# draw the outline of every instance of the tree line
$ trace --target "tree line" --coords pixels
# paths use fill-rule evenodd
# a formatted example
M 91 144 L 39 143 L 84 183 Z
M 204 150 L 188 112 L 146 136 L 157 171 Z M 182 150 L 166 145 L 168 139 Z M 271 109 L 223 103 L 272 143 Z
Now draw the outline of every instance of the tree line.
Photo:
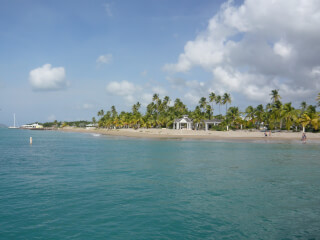
M 114 105 L 109 111 L 100 110 L 96 115 L 100 118 L 97 122 L 99 127 L 112 129 L 117 128 L 172 128 L 175 119 L 180 118 L 184 115 L 188 115 L 193 121 L 195 130 L 203 128 L 203 121 L 206 120 L 218 119 L 222 121 L 220 125 L 215 127 L 217 130 L 232 129 L 259 129 L 263 127 L 273 130 L 280 130 L 282 129 L 298 131 L 299 130 L 318 131 L 319 127 L 320 119 L 315 105 L 309 105 L 305 102 L 301 103 L 300 108 L 294 108 L 291 102 L 286 103 L 282 103 L 279 90 L 271 90 L 270 97 L 270 102 L 264 106 L 261 104 L 255 107 L 251 106 L 247 107 L 244 112 L 241 112 L 238 107 L 232 106 L 228 108 L 232 102 L 231 96 L 228 92 L 221 96 L 211 92 L 208 97 L 201 97 L 197 105 L 193 111 L 189 110 L 185 104 L 178 98 L 174 100 L 173 105 L 171 105 L 171 99 L 166 95 L 162 100 L 158 94 L 154 94 L 151 102 L 147 106 L 144 114 L 140 113 L 141 105 L 139 102 L 133 105 L 130 112 L 121 111 L 119 114 Z M 221 115 L 221 106 L 225 105 L 226 111 L 225 115 Z M 317 97 L 317 105 L 320 106 L 320 92 Z M 91 122 L 96 123 L 95 116 Z M 214 115 L 216 111 L 215 106 L 218 110 L 218 114 Z

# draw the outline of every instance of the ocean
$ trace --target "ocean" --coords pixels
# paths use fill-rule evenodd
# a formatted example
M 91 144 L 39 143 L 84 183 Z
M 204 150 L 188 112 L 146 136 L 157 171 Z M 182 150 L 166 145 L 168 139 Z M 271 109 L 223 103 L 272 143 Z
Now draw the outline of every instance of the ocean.
M 104 136 L 80 133 L 70 133 L 54 131 L 40 131 L 0 129 L 0 239 L 320 239 L 320 148 L 319 144 L 235 142 L 182 140 L 154 140 Z M 33 145 L 29 144 L 29 136 L 33 136 Z

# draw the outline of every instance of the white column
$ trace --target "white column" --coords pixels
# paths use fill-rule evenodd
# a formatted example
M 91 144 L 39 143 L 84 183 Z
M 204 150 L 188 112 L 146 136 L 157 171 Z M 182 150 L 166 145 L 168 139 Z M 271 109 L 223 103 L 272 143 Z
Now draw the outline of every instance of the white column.
M 205 123 L 205 130 L 208 131 L 208 123 Z

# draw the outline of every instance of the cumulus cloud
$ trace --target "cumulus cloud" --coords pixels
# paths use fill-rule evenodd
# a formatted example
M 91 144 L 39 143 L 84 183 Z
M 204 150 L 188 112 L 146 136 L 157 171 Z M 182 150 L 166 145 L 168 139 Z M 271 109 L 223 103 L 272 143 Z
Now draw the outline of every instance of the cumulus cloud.
M 205 83 L 207 91 L 211 90 L 228 91 L 242 94 L 251 100 L 268 101 L 270 89 L 280 89 L 280 93 L 286 100 L 305 99 L 310 96 L 314 96 L 320 89 L 319 63 L 320 59 L 320 33 L 319 29 L 320 23 L 320 2 L 316 0 L 305 1 L 299 0 L 268 1 L 262 0 L 245 0 L 240 6 L 236 6 L 232 1 L 228 1 L 222 5 L 218 13 L 211 18 L 205 31 L 198 34 L 195 39 L 186 43 L 184 48 L 184 52 L 180 54 L 176 63 L 164 65 L 164 70 L 171 72 L 180 72 L 185 73 L 196 67 L 200 67 L 207 71 L 212 73 L 212 80 Z
M 291 52 L 292 50 L 291 46 L 287 43 L 286 43 L 281 40 L 281 41 L 278 42 L 274 44 L 274 53 L 284 58 L 286 58 L 290 57 Z
M 152 86 L 147 84 L 143 86 L 124 80 L 125 81 L 112 81 L 107 84 L 106 89 L 107 93 L 112 95 L 114 96 L 118 96 L 122 98 L 127 106 L 129 106 L 137 102 L 138 100 L 144 107 L 152 101 L 153 94 L 156 93 L 160 94 L 160 97 L 164 97 L 167 93 L 166 89 L 160 86 L 156 85 L 157 86 Z
M 107 64 L 111 63 L 113 58 L 112 54 L 104 54 L 106 55 L 102 55 L 97 58 L 96 62 L 98 65 Z
M 82 106 L 83 109 L 92 109 L 94 107 L 93 104 L 88 103 L 84 103 Z
M 142 89 L 140 86 L 134 84 L 134 83 L 127 81 L 124 80 L 124 81 L 119 82 L 115 81 L 109 82 L 106 87 L 106 91 L 110 94 L 115 96 L 119 96 L 123 97 L 126 102 L 127 105 L 129 105 L 135 102 L 136 101 L 136 97 Z
M 161 96 L 163 96 L 167 94 L 167 90 L 164 88 L 160 86 L 154 86 L 156 87 L 152 87 L 152 92 L 159 94 Z
M 31 85 L 34 90 L 40 90 L 38 91 L 45 90 L 59 90 L 64 88 L 68 85 L 65 78 L 66 76 L 64 67 L 58 67 L 54 68 L 49 64 L 47 64 L 43 65 L 43 66 L 30 71 L 29 76 L 29 80 Z
M 181 89 L 185 87 L 186 85 L 186 80 L 182 78 L 176 77 L 167 76 L 166 79 L 171 85 L 172 88 L 175 89 Z
M 142 93 L 141 99 L 142 100 L 140 100 L 143 106 L 147 106 L 152 100 L 153 96 L 151 93 L 144 93 L 143 95 Z
M 104 4 L 104 7 L 108 17 L 112 17 L 113 15 L 111 8 L 111 5 L 109 3 L 105 3 L 107 4 Z
M 148 73 L 147 70 L 143 70 L 145 71 L 141 72 L 141 76 L 146 77 Z
M 107 92 L 114 95 L 125 96 L 134 94 L 138 87 L 133 84 L 133 83 L 126 81 L 116 82 L 118 81 L 113 81 L 109 83 L 108 83 L 106 87 Z

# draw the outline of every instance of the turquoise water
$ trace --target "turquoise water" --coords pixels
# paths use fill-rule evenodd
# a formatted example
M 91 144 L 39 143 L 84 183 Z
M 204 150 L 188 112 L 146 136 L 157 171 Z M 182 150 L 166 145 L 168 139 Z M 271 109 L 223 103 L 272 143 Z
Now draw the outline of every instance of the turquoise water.
M 151 140 L 95 136 L 89 134 L 56 132 L 0 129 L 0 239 L 320 239 L 320 145 L 314 144 L 278 143 L 274 144 L 198 141 Z M 29 146 L 29 136 L 33 136 L 33 145 Z

